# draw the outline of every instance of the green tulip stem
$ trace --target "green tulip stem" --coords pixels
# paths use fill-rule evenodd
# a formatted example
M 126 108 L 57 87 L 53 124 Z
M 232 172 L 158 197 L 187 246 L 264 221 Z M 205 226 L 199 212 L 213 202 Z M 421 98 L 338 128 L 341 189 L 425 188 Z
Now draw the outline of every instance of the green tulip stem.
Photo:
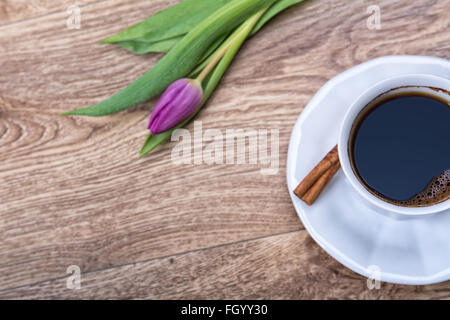
M 267 8 L 261 10 L 248 19 L 242 26 L 242 28 L 238 28 L 236 32 L 221 46 L 217 50 L 213 55 L 206 65 L 203 70 L 197 78 L 198 82 L 202 82 L 207 76 L 215 67 L 235 41 L 241 38 L 244 33 L 246 37 L 247 36 L 262 16 L 266 12 Z

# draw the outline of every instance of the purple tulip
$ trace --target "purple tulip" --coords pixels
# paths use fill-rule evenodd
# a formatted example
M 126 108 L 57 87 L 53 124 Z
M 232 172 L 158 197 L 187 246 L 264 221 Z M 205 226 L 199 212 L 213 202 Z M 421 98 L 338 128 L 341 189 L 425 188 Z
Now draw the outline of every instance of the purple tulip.
M 151 114 L 148 128 L 153 135 L 162 133 L 174 127 L 187 118 L 193 112 L 194 112 L 201 102 L 203 97 L 203 91 L 200 81 L 188 79 L 181 79 L 176 81 L 168 87 L 161 97 L 159 101 Z

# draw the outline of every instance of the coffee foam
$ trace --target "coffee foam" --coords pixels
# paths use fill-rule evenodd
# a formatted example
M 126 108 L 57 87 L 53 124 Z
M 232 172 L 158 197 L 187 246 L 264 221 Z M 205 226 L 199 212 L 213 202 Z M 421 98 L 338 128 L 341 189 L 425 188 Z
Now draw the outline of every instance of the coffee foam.
M 442 173 L 434 178 L 433 179 L 424 190 L 409 200 L 405 201 L 391 201 L 396 204 L 403 206 L 411 207 L 423 206 L 427 206 L 445 201 L 450 199 L 450 169 L 447 169 Z

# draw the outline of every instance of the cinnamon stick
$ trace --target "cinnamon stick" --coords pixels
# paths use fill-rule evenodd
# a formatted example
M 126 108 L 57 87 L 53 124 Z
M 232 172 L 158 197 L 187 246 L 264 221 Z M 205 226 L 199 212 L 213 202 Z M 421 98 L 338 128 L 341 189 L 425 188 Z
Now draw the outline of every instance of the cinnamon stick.
M 293 192 L 301 199 L 313 185 L 327 170 L 331 168 L 334 164 L 339 162 L 338 150 L 336 145 L 316 166 L 301 182 Z
M 312 205 L 329 182 L 335 174 L 340 167 L 340 162 L 338 161 L 332 165 L 311 187 L 301 198 L 301 199 L 309 205 Z

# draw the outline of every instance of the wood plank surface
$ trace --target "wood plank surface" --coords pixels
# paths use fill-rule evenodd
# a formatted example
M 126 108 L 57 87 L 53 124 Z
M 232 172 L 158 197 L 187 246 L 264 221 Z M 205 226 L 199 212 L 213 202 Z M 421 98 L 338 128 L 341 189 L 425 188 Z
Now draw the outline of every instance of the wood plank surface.
M 42 0 L 0 0 L 0 25 L 13 23 L 32 18 L 44 15 L 46 15 L 66 10 L 72 6 L 76 6 L 81 7 L 87 4 L 103 0 L 60 0 L 56 1 Z
M 101 101 L 140 76 L 159 59 L 161 55 L 136 56 L 114 46 L 98 46 L 100 40 L 176 2 L 163 0 L 145 1 L 108 0 L 82 4 L 82 24 L 79 30 L 66 29 L 66 5 L 51 7 L 53 1 L 37 1 L 42 11 L 27 10 L 26 15 L 12 14 L 17 2 L 3 0 L 0 12 L 0 23 L 11 22 L 0 27 L 0 297 L 61 298 L 192 298 L 196 297 L 239 298 L 251 297 L 282 298 L 448 298 L 449 283 L 426 287 L 385 286 L 380 292 L 367 291 L 365 280 L 332 260 L 312 242 L 295 214 L 285 184 L 285 165 L 290 131 L 303 107 L 326 81 L 349 67 L 376 57 L 393 54 L 416 54 L 450 58 L 450 2 L 445 0 L 422 1 L 380 1 L 382 30 L 369 30 L 366 25 L 368 1 L 310 0 L 280 15 L 245 45 L 208 105 L 199 116 L 204 128 L 225 129 L 279 129 L 280 157 L 278 175 L 266 176 L 260 174 L 261 165 L 176 165 L 169 160 L 173 143 L 166 143 L 148 157 L 139 160 L 137 153 L 146 136 L 148 116 L 156 100 L 150 101 L 123 113 L 102 118 L 60 117 L 58 113 Z M 85 277 L 82 291 L 75 292 L 62 288 L 68 265 L 79 265 Z M 231 273 L 219 266 L 221 257 L 230 262 Z M 338 284 L 334 290 L 329 290 L 330 283 Z M 253 275 L 256 267 L 263 276 Z M 217 286 L 210 285 L 213 278 Z
M 43 282 L 33 285 L 0 292 L 4 298 L 49 299 L 65 298 L 72 299 L 98 299 L 99 297 L 109 299 L 182 299 L 188 297 L 194 299 L 223 299 L 241 297 L 252 299 L 390 299 L 403 299 L 408 298 L 425 299 L 429 297 L 450 299 L 450 287 L 446 283 L 426 286 L 403 286 L 383 283 L 379 289 L 368 290 L 365 279 L 339 264 L 319 248 L 305 231 L 294 232 L 203 250 L 131 264 L 109 269 L 81 274 L 81 288 L 77 290 L 68 290 L 66 286 L 66 277 Z

